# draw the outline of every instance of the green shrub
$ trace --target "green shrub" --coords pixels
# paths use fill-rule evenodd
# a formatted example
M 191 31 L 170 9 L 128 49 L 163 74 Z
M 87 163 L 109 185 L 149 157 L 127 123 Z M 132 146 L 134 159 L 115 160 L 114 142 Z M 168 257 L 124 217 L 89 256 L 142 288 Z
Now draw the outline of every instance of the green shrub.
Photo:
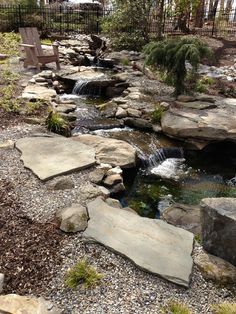
M 101 279 L 102 279 L 102 275 L 97 272 L 92 266 L 90 266 L 86 260 L 82 260 L 78 262 L 68 271 L 68 272 L 65 279 L 65 285 L 70 288 L 73 289 L 77 288 L 77 286 L 81 284 L 86 288 L 90 288 L 98 284 Z
M 211 51 L 206 45 L 206 44 L 199 39 L 191 36 L 179 38 L 171 39 L 165 39 L 164 41 L 154 42 L 149 43 L 144 49 L 144 52 L 146 56 L 146 64 L 157 67 L 166 74 L 173 79 L 173 84 L 175 88 L 175 94 L 177 95 L 182 93 L 186 91 L 185 81 L 187 75 L 186 62 L 190 63 L 192 67 L 192 72 L 196 73 L 199 64 L 202 58 L 211 55 Z
M 19 53 L 19 46 L 20 38 L 19 34 L 18 34 L 12 32 L 8 33 L 0 33 L 0 53 L 9 55 L 9 52 L 11 56 L 17 56 Z
M 153 123 L 160 123 L 161 121 L 162 116 L 165 110 L 159 105 L 157 105 L 155 109 L 151 115 L 151 119 Z
M 213 83 L 214 85 L 214 79 L 209 77 L 203 77 L 199 79 L 198 79 L 195 86 L 195 90 L 200 93 L 204 93 L 207 92 L 208 87 L 212 85 Z
M 187 306 L 186 305 L 176 301 L 172 301 L 164 307 L 162 309 L 162 313 L 165 314 L 191 314 L 191 312 Z
M 236 303 L 220 303 L 222 304 L 214 305 L 212 307 L 213 313 L 216 314 L 236 314 Z
M 68 122 L 60 116 L 60 114 L 51 110 L 49 113 L 48 117 L 46 119 L 46 125 L 48 130 L 55 133 L 66 136 L 70 136 L 70 126 Z

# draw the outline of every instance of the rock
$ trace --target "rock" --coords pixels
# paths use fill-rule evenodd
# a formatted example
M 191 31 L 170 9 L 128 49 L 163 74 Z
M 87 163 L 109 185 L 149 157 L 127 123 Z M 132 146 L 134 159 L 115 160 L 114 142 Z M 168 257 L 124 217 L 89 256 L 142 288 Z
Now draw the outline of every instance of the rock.
M 49 183 L 49 187 L 53 189 L 54 190 L 61 190 L 72 189 L 76 186 L 75 185 L 72 179 L 68 177 L 59 177 L 61 178 L 56 178 L 51 182 Z
M 123 170 L 118 166 L 116 167 L 115 167 L 111 169 L 108 170 L 107 173 L 108 176 L 116 174 L 122 174 L 123 172 Z
M 161 125 L 157 124 L 153 124 L 155 125 L 152 125 L 152 130 L 156 133 L 161 133 L 162 131 Z
M 127 72 L 122 72 L 124 73 L 118 73 L 112 76 L 112 78 L 118 81 L 125 82 L 127 81 L 130 76 L 131 75 Z
M 37 84 L 35 85 L 29 85 L 25 87 L 22 94 L 22 98 L 25 99 L 33 101 L 34 100 L 40 100 L 38 99 L 45 100 L 51 100 L 51 99 L 56 97 L 57 95 L 56 91 L 53 89 L 51 89 Z
M 32 296 L 21 296 L 14 294 L 7 294 L 9 295 L 4 295 L 0 296 L 0 313 L 15 314 L 31 314 L 35 313 L 40 314 L 61 314 L 62 312 L 50 302 L 41 297 L 37 298 Z
M 97 184 L 101 183 L 105 175 L 106 171 L 103 169 L 96 169 L 89 174 L 89 178 L 91 182 Z
M 151 122 L 144 119 L 136 118 L 125 118 L 124 121 L 125 125 L 127 125 L 127 126 L 136 128 L 141 129 L 152 129 L 152 125 Z
M 199 101 L 183 102 L 177 101 L 176 104 L 183 107 L 188 108 L 201 110 L 206 109 L 212 109 L 217 107 L 218 106 L 212 103 L 213 102 Z
M 119 106 L 116 112 L 116 116 L 115 114 L 116 118 L 123 118 L 127 117 L 127 111 L 124 109 L 120 107 Z
M 81 204 L 85 204 L 90 200 L 94 199 L 98 197 L 102 197 L 106 198 L 110 195 L 110 191 L 104 187 L 94 185 L 90 183 L 87 183 L 82 186 L 79 187 L 79 199 Z
M 35 82 L 40 83 L 45 83 L 46 82 L 47 83 L 46 79 L 42 77 L 36 77 L 38 76 L 34 77 L 35 81 Z
M 165 112 L 162 117 L 161 122 L 162 129 L 164 133 L 172 137 L 174 137 L 188 141 L 195 139 L 202 141 L 218 141 L 227 140 L 236 141 L 236 111 L 231 107 L 227 107 L 225 108 L 217 108 L 210 110 L 205 110 L 183 109 L 172 108 Z
M 105 198 L 110 196 L 110 191 L 106 188 L 102 186 L 98 186 L 98 190 L 99 189 L 101 193 Z
M 72 104 L 55 104 L 54 107 L 58 113 L 59 112 L 62 113 L 66 113 L 66 114 L 71 112 L 76 111 L 74 110 L 78 107 L 76 105 Z
M 195 100 L 196 98 L 192 96 L 188 95 L 179 95 L 177 98 L 178 101 L 183 102 L 190 102 Z
M 58 211 L 57 216 L 59 219 L 61 223 L 60 225 L 60 229 L 65 232 L 71 232 L 76 233 L 74 232 L 84 231 L 87 227 L 87 225 L 88 217 L 86 208 L 82 206 L 79 204 L 72 204 L 71 206 Z
M 167 222 L 175 226 L 180 227 L 193 233 L 196 234 L 200 235 L 201 233 L 200 216 L 200 212 L 201 210 L 199 206 L 180 204 L 175 204 L 170 207 L 164 210 L 162 214 L 162 218 Z
M 112 186 L 118 183 L 124 182 L 123 181 L 122 176 L 119 174 L 112 174 L 114 175 L 110 175 L 105 178 L 104 183 L 104 184 L 108 186 Z
M 137 118 L 141 116 L 142 114 L 139 110 L 130 108 L 128 108 L 127 111 L 128 116 L 133 117 L 137 117 Z
M 206 102 L 215 103 L 215 99 L 214 96 L 207 95 L 203 94 L 198 95 L 196 96 L 196 100 L 202 101 Z
M 0 294 L 3 292 L 4 278 L 5 277 L 4 274 L 0 273 Z
M 160 107 L 166 110 L 168 110 L 170 108 L 170 104 L 167 102 L 161 102 L 160 105 Z
M 53 72 L 50 70 L 45 70 L 43 71 L 38 74 L 39 76 L 44 78 L 47 79 L 51 79 L 53 75 Z
M 60 113 L 60 116 L 67 121 L 72 122 L 76 121 L 77 119 L 77 114 L 75 113 L 69 112 L 71 113 Z
M 99 163 L 105 163 L 109 164 L 113 166 L 119 166 L 122 168 L 130 168 L 135 166 L 136 162 L 136 152 L 134 148 L 129 144 L 127 142 L 110 138 L 106 138 L 99 136 L 86 134 L 82 134 L 84 135 L 75 136 L 71 139 L 76 142 L 83 143 L 95 149 L 96 153 L 96 157 Z
M 1 62 L 2 60 L 6 60 L 9 56 L 5 54 L 0 54 L 0 58 Z
M 170 281 L 188 287 L 192 268 L 192 260 L 191 255 L 193 244 L 193 235 L 187 231 L 177 228 L 162 221 L 141 217 L 131 212 L 111 207 L 102 200 L 98 198 L 87 204 L 88 211 L 90 219 L 88 223 L 88 227 L 83 234 L 84 238 L 89 241 L 98 242 L 132 260 L 136 265 L 145 270 L 159 275 Z
M 126 207 L 122 208 L 122 209 L 132 213 L 136 215 L 138 215 L 138 213 L 133 209 L 129 207 Z
M 224 284 L 235 284 L 236 280 L 236 267 L 231 264 L 228 262 L 218 257 L 208 254 L 204 252 L 199 255 L 195 257 L 194 262 L 198 267 L 202 273 L 203 277 L 207 280 L 212 280 L 217 283 L 221 285 Z
M 19 139 L 16 143 L 16 148 L 22 152 L 21 160 L 23 160 L 25 167 L 30 169 L 42 180 L 47 180 L 56 176 L 87 168 L 95 164 L 95 150 L 91 147 L 79 142 L 74 141 L 71 139 L 57 136 L 52 138 L 44 137 L 31 137 Z
M 122 207 L 122 205 L 120 204 L 119 200 L 111 198 L 107 198 L 105 201 L 109 206 L 121 209 Z
M 123 183 L 122 182 L 114 185 L 110 188 L 110 192 L 111 194 L 115 194 L 125 191 L 125 187 Z
M 0 142 L 0 149 L 13 149 L 14 147 L 14 141 L 10 140 L 5 140 L 7 141 Z
M 111 165 L 110 164 L 100 163 L 97 168 L 100 169 L 104 169 L 102 170 L 109 171 L 111 169 L 113 169 Z
M 202 200 L 201 209 L 202 207 L 201 214 L 202 236 L 202 244 L 205 250 L 212 254 L 222 258 L 226 260 L 235 266 L 236 266 L 236 245 L 235 247 L 236 239 L 236 198 L 223 198 L 207 198 Z
M 100 107 L 101 115 L 101 116 L 109 118 L 111 118 L 115 117 L 117 110 L 117 104 L 111 101 L 110 102 L 106 102 L 108 103 L 102 105 L 102 107 Z

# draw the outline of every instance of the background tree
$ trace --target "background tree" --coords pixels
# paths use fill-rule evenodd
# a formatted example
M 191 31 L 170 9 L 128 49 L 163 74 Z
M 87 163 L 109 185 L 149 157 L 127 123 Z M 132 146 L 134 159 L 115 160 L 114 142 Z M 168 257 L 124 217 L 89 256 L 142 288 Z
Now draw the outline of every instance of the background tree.
M 186 61 L 187 61 L 191 64 L 193 73 L 196 73 L 199 64 L 202 58 L 213 55 L 211 51 L 204 42 L 197 38 L 190 36 L 186 37 L 182 37 L 181 39 L 167 39 L 163 41 L 157 42 L 151 42 L 145 47 L 144 52 L 146 56 L 146 64 L 157 67 L 162 71 L 166 73 L 173 83 L 175 87 L 175 94 L 177 95 L 182 93 L 186 91 L 185 81 L 187 76 Z

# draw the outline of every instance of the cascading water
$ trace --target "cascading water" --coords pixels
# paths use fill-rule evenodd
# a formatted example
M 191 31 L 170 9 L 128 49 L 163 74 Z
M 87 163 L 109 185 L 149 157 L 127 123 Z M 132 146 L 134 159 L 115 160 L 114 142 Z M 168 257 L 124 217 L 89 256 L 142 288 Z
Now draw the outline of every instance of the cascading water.
M 183 159 L 184 157 L 184 153 L 183 148 L 176 147 L 173 147 L 169 148 L 163 148 L 157 149 L 154 153 L 150 155 L 146 158 L 143 158 L 141 157 L 143 165 L 148 168 L 154 168 L 159 166 L 160 164 L 161 163 L 167 159 L 171 158 L 172 159 Z
M 91 97 L 97 96 L 101 96 L 102 94 L 102 87 L 98 85 L 94 84 L 94 82 L 87 80 L 79 80 L 81 81 L 77 81 L 73 89 L 72 94 L 77 95 L 81 95 Z

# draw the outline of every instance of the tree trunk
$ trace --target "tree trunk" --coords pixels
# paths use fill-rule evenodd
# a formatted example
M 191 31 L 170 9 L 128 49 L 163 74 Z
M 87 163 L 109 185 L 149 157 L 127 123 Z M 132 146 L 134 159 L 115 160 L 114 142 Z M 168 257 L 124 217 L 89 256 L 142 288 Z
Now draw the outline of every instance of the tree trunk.
M 200 2 L 196 10 L 195 21 L 195 22 L 194 26 L 200 28 L 204 27 L 203 26 L 204 14 L 205 0 L 200 0 Z

